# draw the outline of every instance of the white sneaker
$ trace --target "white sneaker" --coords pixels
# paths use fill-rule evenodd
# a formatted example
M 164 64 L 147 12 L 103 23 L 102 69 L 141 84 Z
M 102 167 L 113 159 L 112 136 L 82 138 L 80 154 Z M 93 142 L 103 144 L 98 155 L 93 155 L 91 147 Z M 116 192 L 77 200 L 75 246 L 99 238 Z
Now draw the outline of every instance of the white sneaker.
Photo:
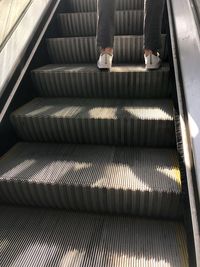
M 150 54 L 147 56 L 144 55 L 145 65 L 147 70 L 151 70 L 160 68 L 161 64 L 161 60 L 159 56 L 159 53 L 157 53 L 157 56 L 153 54 Z
M 97 67 L 100 69 L 105 70 L 110 70 L 112 66 L 112 63 L 113 55 L 106 52 L 102 52 L 104 53 L 101 53 L 99 59 L 97 63 Z

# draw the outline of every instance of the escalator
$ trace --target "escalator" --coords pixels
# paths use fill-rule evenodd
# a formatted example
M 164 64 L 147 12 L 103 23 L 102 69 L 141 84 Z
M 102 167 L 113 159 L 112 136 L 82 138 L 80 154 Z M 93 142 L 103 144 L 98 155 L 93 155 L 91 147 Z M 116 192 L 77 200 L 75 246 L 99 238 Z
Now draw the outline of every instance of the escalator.
M 95 39 L 96 23 L 96 0 L 74 0 L 68 1 L 67 12 L 58 12 L 57 21 L 60 30 L 55 36 L 45 39 L 48 58 L 51 63 L 31 70 L 31 78 L 28 83 L 33 84 L 37 94 L 32 100 L 16 108 L 10 115 L 10 121 L 19 141 L 0 158 L 0 266 L 158 266 L 189 266 L 189 240 L 185 223 L 185 203 L 187 199 L 186 177 L 182 170 L 177 143 L 177 126 L 176 117 L 177 109 L 176 90 L 172 65 L 170 61 L 171 56 L 170 37 L 167 28 L 167 16 L 163 25 L 161 57 L 163 61 L 162 67 L 154 72 L 144 70 L 142 43 L 143 11 L 143 1 L 117 1 L 114 63 L 111 72 L 101 72 L 96 68 L 97 52 Z

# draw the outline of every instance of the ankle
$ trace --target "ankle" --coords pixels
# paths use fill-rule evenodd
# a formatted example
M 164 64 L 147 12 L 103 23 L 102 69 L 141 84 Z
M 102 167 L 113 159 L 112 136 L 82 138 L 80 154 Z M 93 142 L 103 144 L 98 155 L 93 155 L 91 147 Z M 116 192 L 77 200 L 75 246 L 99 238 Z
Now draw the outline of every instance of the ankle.
M 113 48 L 108 47 L 106 48 L 101 48 L 101 53 L 104 53 L 113 54 Z
M 158 51 L 156 50 L 153 51 L 149 49 L 144 49 L 144 53 L 146 57 L 153 54 L 153 55 L 157 56 L 158 55 Z

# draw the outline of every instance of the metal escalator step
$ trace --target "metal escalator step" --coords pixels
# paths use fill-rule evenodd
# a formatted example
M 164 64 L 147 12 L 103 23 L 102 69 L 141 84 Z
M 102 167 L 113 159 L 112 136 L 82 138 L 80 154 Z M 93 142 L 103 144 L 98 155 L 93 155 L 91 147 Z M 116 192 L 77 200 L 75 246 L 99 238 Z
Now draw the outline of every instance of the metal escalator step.
M 146 71 L 143 65 L 117 65 L 113 66 L 110 72 L 105 72 L 99 71 L 95 65 L 73 65 L 48 65 L 32 71 L 32 77 L 36 88 L 40 96 L 59 97 L 65 96 L 70 97 L 92 97 L 133 98 L 166 98 L 171 96 L 172 86 L 169 65 L 163 63 L 163 67 L 156 71 Z
M 83 13 L 67 13 L 59 14 L 58 18 L 60 26 L 63 36 L 69 37 L 70 36 L 96 36 L 97 12 L 85 12 Z M 144 14 L 143 10 L 129 10 L 125 11 L 117 11 L 115 19 L 115 35 L 138 35 L 143 34 L 143 26 Z
M 0 266 L 37 266 L 44 267 L 48 266 L 55 267 L 70 267 L 93 266 L 93 267 L 106 266 L 114 267 L 115 266 L 132 266 L 136 267 L 145 266 L 150 266 L 163 267 L 174 266 L 178 267 L 189 266 L 188 259 L 188 253 L 185 228 L 182 223 L 169 221 L 148 220 L 123 216 L 102 216 L 89 214 L 31 208 L 23 208 L 2 206 L 0 209 L 0 235 L 2 251 L 1 250 Z
M 81 12 L 96 11 L 97 9 L 97 0 L 67 0 L 66 3 L 69 12 Z M 144 7 L 144 0 L 116 0 L 116 8 L 117 10 L 136 9 L 143 9 Z
M 51 207 L 88 211 L 151 216 L 176 218 L 181 215 L 181 181 L 177 154 L 176 150 L 170 149 L 159 149 L 137 148 L 106 146 L 72 145 L 61 144 L 21 143 L 17 143 L 0 161 L 0 200 L 4 202 Z
M 47 39 L 47 46 L 50 58 L 52 63 L 59 64 L 66 64 L 70 63 L 74 64 L 79 63 L 96 63 L 98 56 L 98 50 L 96 47 L 96 37 L 71 37 L 67 38 L 53 38 Z M 114 48 L 114 52 L 113 63 L 143 63 L 144 60 L 143 55 L 143 35 L 135 36 L 129 35 L 127 36 L 115 36 Z M 168 54 L 166 42 L 166 35 L 162 35 L 162 48 L 160 52 L 162 58 L 165 62 Z
M 173 114 L 173 105 L 171 100 L 157 100 L 153 99 L 149 100 L 143 99 L 139 100 L 123 99 L 94 99 L 72 98 L 36 98 L 11 114 L 11 120 L 16 130 L 20 137 L 27 141 L 53 141 L 75 143 L 122 145 L 154 146 L 168 147 L 175 146 L 175 140 Z

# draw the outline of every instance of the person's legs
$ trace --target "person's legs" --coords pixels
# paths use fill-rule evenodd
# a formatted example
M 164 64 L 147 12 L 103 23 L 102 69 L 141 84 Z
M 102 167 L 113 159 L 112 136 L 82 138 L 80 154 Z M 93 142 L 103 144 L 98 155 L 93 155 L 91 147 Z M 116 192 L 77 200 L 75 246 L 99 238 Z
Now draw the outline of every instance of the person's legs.
M 155 64 L 155 68 L 159 67 L 160 63 L 160 60 L 157 55 L 157 51 L 161 48 L 161 31 L 163 14 L 164 8 L 165 0 L 145 0 L 144 7 L 144 46 L 145 56 L 147 57 L 150 55 L 149 59 L 151 63 L 154 62 Z M 146 58 L 145 62 L 148 59 Z
M 101 50 L 101 54 L 98 63 L 98 67 L 104 69 L 110 68 L 112 64 L 113 45 L 114 41 L 115 20 L 115 0 L 96 0 L 98 1 L 97 6 L 98 7 L 97 12 L 97 45 Z

